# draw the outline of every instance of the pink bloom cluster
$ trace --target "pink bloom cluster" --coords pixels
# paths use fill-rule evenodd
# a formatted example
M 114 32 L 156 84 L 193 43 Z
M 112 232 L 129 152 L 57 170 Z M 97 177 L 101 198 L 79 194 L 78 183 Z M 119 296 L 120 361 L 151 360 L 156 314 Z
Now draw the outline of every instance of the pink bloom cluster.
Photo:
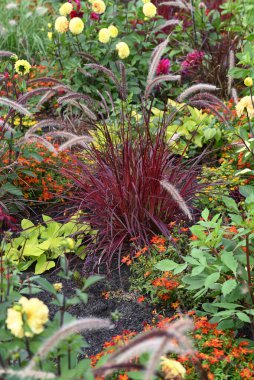
M 166 59 L 161 59 L 157 67 L 156 71 L 156 75 L 164 75 L 168 74 L 170 67 L 170 60 L 165 58 Z
M 186 76 L 189 75 L 202 64 L 204 56 L 205 53 L 201 51 L 195 50 L 187 55 L 184 61 L 182 62 L 181 67 L 181 74 Z

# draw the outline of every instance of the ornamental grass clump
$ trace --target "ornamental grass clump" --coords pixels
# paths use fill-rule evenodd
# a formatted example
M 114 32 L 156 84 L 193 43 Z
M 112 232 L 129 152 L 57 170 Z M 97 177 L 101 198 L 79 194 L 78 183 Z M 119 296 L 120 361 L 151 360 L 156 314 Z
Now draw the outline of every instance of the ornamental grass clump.
M 74 181 L 76 188 L 70 203 L 80 209 L 88 212 L 82 217 L 89 222 L 97 232 L 88 246 L 87 252 L 90 252 L 86 262 L 96 264 L 103 261 L 110 265 L 115 255 L 120 255 L 123 249 L 148 245 L 152 234 L 160 233 L 170 238 L 169 231 L 167 225 L 172 221 L 185 219 L 189 221 L 193 216 L 193 199 L 198 189 L 197 176 L 199 172 L 199 166 L 194 162 L 190 165 L 184 162 L 182 157 L 176 157 L 171 153 L 166 140 L 166 125 L 158 125 L 157 135 L 152 138 L 149 131 L 149 126 L 142 124 L 130 124 L 126 131 L 122 127 L 116 142 L 115 135 L 110 132 L 106 124 L 102 125 L 100 129 L 103 145 L 97 146 L 93 145 L 86 150 L 85 160 L 76 160 L 75 165 L 76 175 L 72 166 L 64 170 L 66 176 Z M 149 120 L 149 116 L 145 116 L 145 120 Z

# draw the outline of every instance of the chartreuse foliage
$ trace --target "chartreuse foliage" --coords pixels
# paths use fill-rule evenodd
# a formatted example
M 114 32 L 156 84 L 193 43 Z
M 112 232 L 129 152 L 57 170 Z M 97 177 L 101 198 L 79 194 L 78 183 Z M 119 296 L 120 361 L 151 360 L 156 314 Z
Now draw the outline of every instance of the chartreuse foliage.
M 93 234 L 90 225 L 85 223 L 77 223 L 76 216 L 74 216 L 66 223 L 60 223 L 55 221 L 51 218 L 49 216 L 43 215 L 43 224 L 34 225 L 29 219 L 22 219 L 21 226 L 23 230 L 18 237 L 13 238 L 11 242 L 6 244 L 4 248 L 5 256 L 7 258 L 12 262 L 16 264 L 19 270 L 26 270 L 33 264 L 35 264 L 35 274 L 40 274 L 54 267 L 55 267 L 55 260 L 65 253 L 72 252 L 78 253 L 78 249 L 82 241 L 82 238 L 74 238 L 78 233 L 82 233 L 83 236 L 87 234 Z M 73 235 L 73 238 L 69 237 Z
M 185 287 L 192 295 L 195 300 L 199 300 L 202 296 L 206 296 L 207 302 L 202 304 L 202 309 L 212 316 L 211 323 L 219 322 L 219 328 L 241 327 L 244 321 L 253 324 L 254 308 L 254 300 L 252 279 L 254 274 L 253 266 L 254 262 L 253 252 L 254 236 L 254 186 L 244 186 L 239 188 L 245 200 L 238 205 L 233 198 L 223 197 L 223 201 L 229 211 L 230 222 L 227 226 L 219 213 L 212 217 L 206 208 L 202 213 L 202 219 L 190 229 L 193 235 L 190 245 L 190 253 L 182 259 L 181 263 L 166 259 L 159 262 L 155 267 L 164 271 L 171 271 L 175 274 L 182 273 L 182 281 Z

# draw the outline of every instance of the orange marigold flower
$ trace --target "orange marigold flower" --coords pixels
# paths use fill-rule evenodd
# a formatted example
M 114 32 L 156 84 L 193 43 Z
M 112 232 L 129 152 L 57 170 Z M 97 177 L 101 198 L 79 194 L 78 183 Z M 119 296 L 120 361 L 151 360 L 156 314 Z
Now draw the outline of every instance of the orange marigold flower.
M 140 303 L 144 302 L 145 301 L 145 297 L 143 296 L 141 296 L 137 298 L 137 302 Z

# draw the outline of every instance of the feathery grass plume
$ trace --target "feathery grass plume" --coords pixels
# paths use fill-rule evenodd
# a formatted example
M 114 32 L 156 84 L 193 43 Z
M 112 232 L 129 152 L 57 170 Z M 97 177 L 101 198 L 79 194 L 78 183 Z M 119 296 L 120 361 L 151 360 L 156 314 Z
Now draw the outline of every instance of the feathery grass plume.
M 188 10 L 189 12 L 190 8 L 181 1 L 179 0 L 175 0 L 177 1 L 168 1 L 160 3 L 159 6 L 167 6 L 176 7 L 182 9 Z
M 88 136 L 76 136 L 76 137 L 69 140 L 61 145 L 60 146 L 58 150 L 59 150 L 59 152 L 71 147 L 74 145 L 78 145 L 87 146 L 87 143 L 93 141 L 93 138 L 92 138 Z
M 4 50 L 0 51 L 0 57 L 10 57 L 15 56 L 15 53 L 13 53 L 9 51 L 2 51 Z
M 6 123 L 2 120 L 0 120 L 0 127 L 3 127 L 3 130 L 10 131 L 12 133 L 16 132 L 15 131 L 8 123 Z
M 34 96 L 40 95 L 40 94 L 51 90 L 51 87 L 40 87 L 42 88 L 37 88 L 30 91 L 21 96 L 18 100 L 18 103 L 21 104 L 26 104 L 26 103 L 29 99 L 30 98 Z
M 69 87 L 68 87 L 64 85 L 60 84 L 60 85 L 55 86 L 50 89 L 39 101 L 36 106 L 38 108 L 40 108 L 42 105 L 48 101 L 54 96 L 59 92 L 57 91 L 64 91 L 66 92 L 70 91 Z
M 193 322 L 188 318 L 184 318 L 170 324 L 164 330 L 156 329 L 140 334 L 126 345 L 117 350 L 116 352 L 111 355 L 106 365 L 106 369 L 104 375 L 108 375 L 113 372 L 109 365 L 119 364 L 130 360 L 145 353 L 151 352 L 153 354 L 149 361 L 145 375 L 145 380 L 151 380 L 156 369 L 157 360 L 162 355 L 169 352 L 173 352 L 179 354 L 185 354 L 194 355 L 194 351 L 190 340 L 186 336 L 186 331 L 193 329 Z
M 106 112 L 108 118 L 110 115 L 110 111 L 108 107 L 108 105 L 105 98 L 99 90 L 97 90 L 97 92 L 101 99 L 102 104 Z
M 26 132 L 25 137 L 25 138 L 29 138 L 28 137 L 39 129 L 43 128 L 54 127 L 63 128 L 63 129 L 67 127 L 66 123 L 56 119 L 46 119 L 37 123 Z
M 93 99 L 89 96 L 85 94 L 73 92 L 69 92 L 68 94 L 61 97 L 57 99 L 58 103 L 62 103 L 66 100 L 72 99 L 74 100 L 79 99 L 77 100 L 82 99 L 88 102 L 89 107 L 93 107 L 95 103 L 99 103 L 94 99 Z
M 27 81 L 27 82 L 29 86 L 33 84 L 36 84 L 41 82 L 45 83 L 49 82 L 57 84 L 61 84 L 63 86 L 65 85 L 60 81 L 54 78 L 48 77 L 41 77 L 39 78 L 31 79 Z
M 24 107 L 18 103 L 14 101 L 10 100 L 9 99 L 0 97 L 0 104 L 7 106 L 24 115 L 27 116 L 31 117 L 31 113 Z M 6 117 L 5 120 L 7 123 Z
M 19 371 L 17 371 L 10 369 L 0 369 L 0 375 L 8 375 L 17 379 L 27 379 L 25 380 L 32 378 L 39 379 L 43 380 L 54 379 L 56 378 L 54 374 L 52 373 L 40 371 L 29 370 L 25 370 L 23 369 Z
M 197 92 L 206 91 L 214 91 L 219 89 L 214 85 L 213 85 L 201 83 L 192 86 L 188 88 L 184 91 L 178 96 L 177 101 L 180 102 L 180 103 L 191 95 Z
M 152 90 L 155 86 L 160 84 L 161 82 L 174 81 L 180 81 L 181 77 L 180 75 L 173 75 L 167 74 L 169 75 L 162 75 L 155 78 L 148 83 L 145 89 L 144 97 L 147 99 L 149 96 Z
M 207 101 L 211 103 L 216 106 L 220 106 L 229 116 L 231 114 L 230 109 L 225 105 L 223 101 L 222 101 L 216 96 L 212 94 L 208 93 L 204 92 L 206 93 L 201 93 L 194 95 L 191 99 L 190 97 L 189 101 L 202 100 Z
M 118 61 L 118 64 L 121 77 L 121 83 L 123 98 L 123 100 L 126 100 L 127 98 L 127 86 L 126 75 L 126 71 L 124 63 L 122 61 Z
M 82 110 L 91 120 L 96 121 L 97 119 L 97 117 L 94 112 L 93 112 L 84 104 L 79 102 L 72 99 L 65 99 L 63 103 L 72 105 Z
M 86 330 L 110 329 L 112 326 L 111 321 L 107 319 L 93 318 L 86 318 L 77 320 L 68 324 L 63 326 L 42 344 L 37 352 L 28 364 L 24 369 L 29 371 L 34 370 L 38 362 L 37 359 L 42 359 L 59 344 L 59 342 L 73 334 Z
M 229 97 L 231 93 L 231 89 L 233 84 L 233 78 L 229 71 L 235 67 L 235 55 L 233 50 L 231 50 L 229 51 L 228 64 L 228 90 L 227 88 Z
M 38 141 L 50 151 L 56 154 L 57 154 L 57 150 L 55 148 L 50 142 L 46 140 L 42 137 L 34 134 L 31 134 L 27 137 L 21 138 L 19 141 L 19 145 L 23 144 L 24 143 L 34 142 L 38 142 Z
M 238 97 L 237 90 L 234 88 L 231 89 L 231 93 L 234 103 L 237 104 L 238 102 Z
M 172 19 L 174 20 L 169 20 L 167 21 L 163 24 L 154 29 L 153 32 L 157 32 L 164 29 L 164 28 L 175 25 L 179 25 L 180 24 L 180 20 L 176 19 Z
M 170 183 L 166 180 L 164 180 L 160 181 L 160 183 L 163 188 L 168 191 L 168 192 L 177 203 L 179 207 L 183 212 L 189 219 L 190 220 L 192 220 L 192 216 L 190 210 L 185 201 L 178 190 Z
M 85 64 L 85 67 L 95 69 L 95 70 L 103 72 L 104 74 L 108 76 L 108 78 L 112 79 L 112 80 L 115 84 L 117 88 L 120 95 L 123 96 L 122 92 L 122 88 L 121 84 L 113 72 L 105 67 L 105 66 L 98 64 L 94 64 L 90 63 L 92 64 Z
M 92 62 L 96 64 L 100 64 L 99 63 L 93 56 L 88 53 L 82 52 L 77 52 L 77 55 L 81 56 L 82 58 L 86 58 L 87 60 Z
M 188 104 L 195 107 L 203 108 L 207 108 L 211 110 L 213 114 L 214 113 L 220 119 L 228 126 L 229 126 L 228 120 L 227 120 L 225 116 L 216 109 L 212 103 L 204 100 L 197 100 L 193 101 L 189 101 Z
M 112 95 L 107 89 L 106 91 L 107 96 L 108 94 L 108 98 L 110 102 L 113 113 L 115 110 L 114 99 L 113 101 Z
M 146 88 L 154 78 L 156 75 L 156 71 L 161 58 L 168 43 L 168 37 L 154 49 L 151 56 L 149 64 L 149 69 L 147 79 L 147 83 Z

